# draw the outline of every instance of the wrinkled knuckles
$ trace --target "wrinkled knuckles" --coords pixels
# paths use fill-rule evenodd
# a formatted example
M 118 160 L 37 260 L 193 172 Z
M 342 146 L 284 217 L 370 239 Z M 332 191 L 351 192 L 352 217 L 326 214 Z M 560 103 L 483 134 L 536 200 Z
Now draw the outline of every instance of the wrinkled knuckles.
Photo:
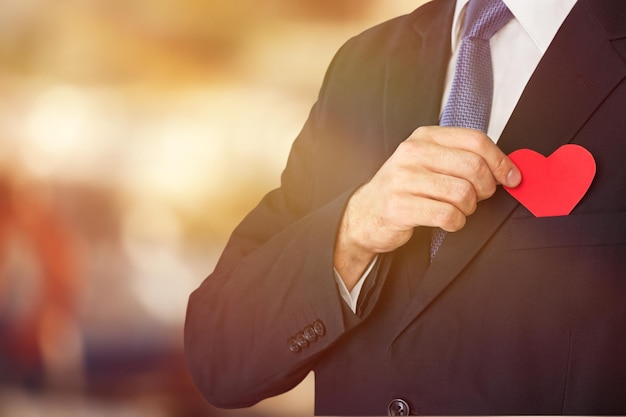
M 457 181 L 451 191 L 451 197 L 455 206 L 460 210 L 466 215 L 472 214 L 475 211 L 477 202 L 477 196 L 474 188 L 469 182 L 465 181 Z
M 479 199 L 482 200 L 486 199 L 490 197 L 494 194 L 495 194 L 497 187 L 497 185 L 495 181 L 489 181 L 485 184 L 485 186 L 481 191 L 479 194 Z
M 436 131 L 436 127 L 430 126 L 421 126 L 416 129 L 415 129 L 411 135 L 411 138 L 415 138 L 432 137 L 434 134 L 435 129 Z
M 477 130 L 469 129 L 467 131 L 467 136 L 466 140 L 471 148 L 476 150 L 480 153 L 486 152 L 491 144 L 487 136 L 482 132 Z
M 405 140 L 398 146 L 397 150 L 397 154 L 402 158 L 406 158 L 406 163 L 414 163 L 417 155 L 419 155 L 425 151 L 425 147 L 423 142 L 418 140 Z
M 484 159 L 480 156 L 476 154 L 472 153 L 468 153 L 464 162 L 468 171 L 478 178 L 483 178 L 488 175 L 491 176 L 491 172 L 487 164 Z
M 436 225 L 442 229 L 448 232 L 455 232 L 463 228 L 467 218 L 452 206 L 447 206 L 439 210 L 435 216 L 435 221 Z

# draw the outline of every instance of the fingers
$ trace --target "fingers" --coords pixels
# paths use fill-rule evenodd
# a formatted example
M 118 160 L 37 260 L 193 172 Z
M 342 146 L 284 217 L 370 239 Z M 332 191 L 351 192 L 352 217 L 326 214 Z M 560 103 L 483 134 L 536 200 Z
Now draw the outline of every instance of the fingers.
M 465 225 L 467 217 L 476 210 L 478 202 L 490 197 L 495 192 L 498 182 L 513 188 L 521 182 L 521 173 L 512 162 L 484 133 L 468 129 L 441 127 L 436 126 L 418 129 L 400 145 L 369 182 L 360 187 L 350 199 L 343 217 L 338 239 L 342 248 L 352 248 L 345 253 L 367 254 L 361 258 L 368 259 L 374 253 L 384 253 L 395 249 L 408 241 L 415 227 L 423 226 L 438 227 L 450 232 L 458 231 Z
M 400 183 L 407 184 L 403 194 L 410 194 L 416 197 L 420 197 L 438 202 L 450 204 L 465 216 L 469 216 L 476 210 L 479 197 L 472 183 L 468 180 L 452 176 L 439 174 L 425 171 L 412 172 L 411 179 Z M 416 187 L 414 184 L 420 184 Z
M 482 163 L 485 163 L 496 181 L 501 184 L 514 188 L 521 182 L 521 174 L 519 170 L 515 165 L 486 134 L 476 130 L 461 128 L 445 128 L 445 131 L 438 127 L 436 128 L 427 128 L 431 134 L 432 139 L 437 143 L 451 149 L 460 150 L 468 152 L 481 160 L 470 163 L 470 167 L 475 168 Z
M 460 230 L 465 224 L 467 215 L 450 203 L 437 200 L 428 196 L 426 191 L 423 196 L 407 192 L 405 187 L 400 186 L 401 181 L 380 182 L 375 178 L 356 191 L 349 201 L 343 216 L 337 239 L 343 246 L 344 252 L 352 253 L 367 254 L 371 257 L 372 254 L 389 252 L 403 245 L 411 236 L 415 227 L 421 226 L 440 227 L 445 230 L 451 232 Z
M 454 232 L 463 228 L 466 222 L 467 214 L 458 209 L 454 204 L 427 197 L 418 196 L 411 199 L 400 200 L 397 202 L 405 204 L 402 206 L 394 206 L 393 202 L 390 201 L 388 213 L 390 218 L 405 219 L 406 226 L 412 228 L 418 226 L 438 227 L 448 232 Z
M 400 146 L 410 148 L 406 156 L 413 164 L 418 165 L 437 173 L 467 180 L 472 184 L 476 192 L 478 201 L 488 198 L 494 193 L 498 183 L 513 187 L 517 186 L 522 179 L 519 170 L 507 156 L 483 133 L 472 129 L 432 127 L 424 127 L 416 130 L 412 136 Z

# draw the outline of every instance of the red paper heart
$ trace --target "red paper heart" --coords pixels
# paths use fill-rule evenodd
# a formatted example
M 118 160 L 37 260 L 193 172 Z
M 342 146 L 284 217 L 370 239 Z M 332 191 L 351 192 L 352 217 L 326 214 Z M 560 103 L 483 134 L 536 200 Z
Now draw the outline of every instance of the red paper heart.
M 596 172 L 596 165 L 593 156 L 584 148 L 578 145 L 568 144 L 559 148 L 547 158 L 537 152 L 527 149 L 522 149 L 512 152 L 509 156 L 520 170 L 522 175 L 522 181 L 518 187 L 514 188 L 504 187 L 509 193 L 537 217 L 559 216 L 568 215 L 584 196 L 591 184 Z

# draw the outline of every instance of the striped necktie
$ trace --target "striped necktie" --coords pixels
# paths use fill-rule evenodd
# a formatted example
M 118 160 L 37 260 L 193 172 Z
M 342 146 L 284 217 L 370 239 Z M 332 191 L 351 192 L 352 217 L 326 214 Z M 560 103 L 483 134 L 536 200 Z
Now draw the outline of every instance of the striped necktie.
M 489 40 L 498 30 L 512 18 L 512 14 L 502 0 L 470 0 L 467 7 L 463 34 L 456 64 L 455 71 L 448 99 L 440 120 L 440 125 L 471 128 L 487 132 L 491 110 L 493 91 L 493 73 Z M 435 228 L 432 232 L 430 253 L 432 261 L 443 241 L 446 232 L 439 228 Z

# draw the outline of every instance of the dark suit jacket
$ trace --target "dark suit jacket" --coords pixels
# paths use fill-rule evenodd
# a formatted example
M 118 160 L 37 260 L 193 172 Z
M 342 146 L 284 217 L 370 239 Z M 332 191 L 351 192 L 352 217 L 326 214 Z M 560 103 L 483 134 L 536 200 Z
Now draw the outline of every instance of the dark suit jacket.
M 418 126 L 437 124 L 444 74 L 449 56 L 449 33 L 454 1 L 435 0 L 409 15 L 392 20 L 351 39 L 337 54 L 327 73 L 320 96 L 292 149 L 280 188 L 268 194 L 235 231 L 214 272 L 190 297 L 185 338 L 188 366 L 201 392 L 217 406 L 242 407 L 292 388 L 312 369 L 316 378 L 316 414 L 386 414 L 389 402 L 397 397 L 406 400 L 412 413 L 429 414 L 626 414 L 626 4 L 620 0 L 579 0 L 533 75 L 498 144 L 507 153 L 519 148 L 529 148 L 548 155 L 565 143 L 581 144 L 594 155 L 598 171 L 589 191 L 569 216 L 536 218 L 502 189 L 481 204 L 461 231 L 448 234 L 432 265 L 428 259 L 430 229 L 417 228 L 411 241 L 393 253 L 383 255 L 360 296 L 358 316 L 352 313 L 339 296 L 333 276 L 332 256 L 337 227 L 348 198 L 356 187 L 368 180 L 404 139 Z

